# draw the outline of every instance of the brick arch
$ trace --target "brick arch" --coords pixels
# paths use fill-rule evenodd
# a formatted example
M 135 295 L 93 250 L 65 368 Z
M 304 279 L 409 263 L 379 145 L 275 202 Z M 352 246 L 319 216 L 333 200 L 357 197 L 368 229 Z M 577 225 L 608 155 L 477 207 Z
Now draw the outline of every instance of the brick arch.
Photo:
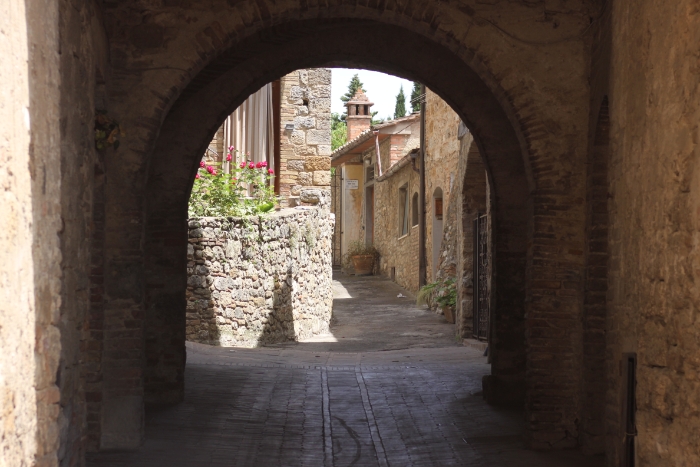
M 457 314 L 457 334 L 467 338 L 472 338 L 473 298 L 473 219 L 488 212 L 491 235 L 488 241 L 490 254 L 490 289 L 489 360 L 492 366 L 492 373 L 484 380 L 484 397 L 491 404 L 522 405 L 525 395 L 525 345 L 524 322 L 526 297 L 525 284 L 525 257 L 518 248 L 512 248 L 513 235 L 511 231 L 498 227 L 499 219 L 502 226 L 504 216 L 491 208 L 494 195 L 492 173 L 480 151 L 478 140 L 468 137 L 463 137 L 460 152 L 464 165 L 461 199 L 462 217 L 462 242 L 458 276 L 462 278 L 458 292 L 461 299 Z M 508 218 L 508 229 L 518 228 L 517 219 Z M 521 226 L 526 224 L 526 219 L 521 218 Z
M 575 299 L 553 291 L 544 263 L 560 253 L 565 268 L 577 268 L 577 222 L 563 217 L 577 215 L 576 198 L 580 189 L 576 154 L 581 116 L 587 114 L 587 99 L 585 53 L 576 39 L 557 43 L 558 35 L 570 35 L 533 22 L 530 37 L 545 43 L 552 40 L 559 45 L 542 49 L 510 39 L 482 22 L 475 26 L 473 9 L 441 5 L 437 12 L 429 2 L 407 2 L 403 8 L 346 6 L 342 1 L 329 0 L 323 7 L 302 7 L 290 2 L 264 10 L 265 1 L 235 3 L 239 18 L 221 16 L 214 8 L 197 14 L 198 21 L 179 24 L 178 34 L 163 51 L 137 44 L 128 27 L 117 28 L 112 45 L 117 81 L 110 96 L 123 98 L 115 107 L 115 115 L 129 126 L 127 150 L 114 156 L 107 188 L 107 231 L 119 232 L 119 237 L 107 235 L 106 274 L 120 279 L 107 287 L 106 300 L 115 302 L 108 311 L 132 316 L 131 324 L 140 322 L 139 307 L 145 304 L 147 363 L 145 379 L 146 398 L 155 402 L 176 401 L 182 396 L 184 357 L 184 297 L 178 296 L 184 288 L 184 249 L 186 244 L 185 209 L 197 158 L 224 117 L 260 86 L 297 68 L 328 65 L 362 66 L 423 81 L 452 106 L 473 132 L 494 188 L 494 229 L 504 250 L 495 252 L 495 278 L 522 291 L 529 280 L 531 323 L 555 306 L 574 313 L 580 305 Z M 550 440 L 550 435 L 574 432 L 571 413 L 577 402 L 565 397 L 545 409 L 563 414 L 557 424 L 531 422 L 531 428 Z M 545 341 L 535 338 L 529 344 L 529 364 L 552 352 Z M 538 412 L 542 393 L 535 370 L 529 408 Z M 566 82 L 548 70 L 552 59 L 566 72 Z M 549 380 L 577 378 L 568 367 Z M 525 275 L 528 247 L 530 274 Z M 515 16 L 520 5 L 504 13 Z M 548 225 L 545 216 L 561 223 Z M 565 102 L 566 112 L 556 112 Z
M 147 276 L 147 351 L 152 371 L 147 373 L 146 389 L 154 400 L 176 401 L 181 391 L 184 350 L 181 343 L 175 352 L 164 343 L 174 335 L 184 342 L 184 319 L 172 319 L 173 309 L 184 315 L 184 263 L 186 203 L 199 158 L 209 140 L 225 117 L 262 84 L 297 68 L 331 64 L 368 67 L 424 81 L 457 110 L 479 138 L 482 148 L 495 168 L 492 172 L 495 187 L 508 186 L 504 197 L 496 196 L 496 203 L 505 215 L 501 223 L 511 225 L 505 245 L 520 245 L 520 255 L 515 263 L 512 256 L 505 259 L 502 269 L 506 271 L 524 269 L 525 241 L 514 236 L 526 232 L 528 187 L 526 179 L 521 147 L 514 130 L 499 104 L 479 77 L 459 58 L 420 37 L 394 27 L 350 24 L 344 27 L 336 26 L 334 32 L 338 45 L 330 50 L 319 46 L 318 36 L 313 35 L 282 47 L 276 46 L 267 54 L 259 48 L 257 58 L 247 63 L 232 67 L 204 87 L 197 83 L 197 92 L 185 91 L 162 126 L 150 168 L 147 196 L 146 272 Z M 454 72 L 453 77 L 433 76 L 425 70 L 435 69 L 441 62 Z M 356 48 L 370 50 L 371 44 L 384 43 L 386 52 L 365 53 L 357 58 Z M 421 51 L 409 57 L 399 57 L 392 51 L 401 46 Z M 364 38 L 341 46 L 342 39 L 351 33 Z M 523 280 L 524 271 L 519 271 L 516 278 L 501 275 L 503 281 Z M 332 43 L 334 38 L 324 31 L 324 38 Z M 287 58 L 293 56 L 297 50 L 297 57 L 293 62 Z M 172 332 L 162 333 L 171 326 Z M 512 212 L 520 213 L 516 219 Z
M 610 121 L 608 97 L 604 96 L 600 105 L 594 132 L 592 148 L 588 155 L 586 243 L 585 250 L 586 258 L 584 287 L 583 320 L 582 405 L 581 416 L 582 444 L 587 452 L 597 454 L 604 452 L 604 423 L 606 386 L 606 331 L 608 275 L 608 232 L 609 224 L 608 201 L 608 166 L 610 155 Z
M 508 16 L 510 21 L 522 24 L 521 13 L 531 13 L 531 7 L 526 3 L 510 5 L 507 15 L 487 6 L 448 5 L 435 1 L 409 0 L 400 4 L 392 2 L 369 2 L 365 5 L 348 5 L 345 0 L 325 0 L 324 4 L 304 1 L 275 4 L 265 0 L 213 0 L 206 9 L 182 6 L 180 1 L 146 11 L 136 0 L 105 6 L 108 17 L 113 15 L 111 45 L 122 72 L 115 75 L 117 95 L 130 105 L 148 106 L 152 109 L 147 118 L 154 123 L 163 121 L 173 103 L 190 94 L 218 72 L 216 62 L 224 58 L 241 61 L 247 56 L 240 45 L 249 41 L 281 45 L 299 36 L 299 23 L 305 23 L 306 27 L 332 30 L 340 25 L 375 21 L 377 27 L 392 26 L 420 35 L 457 55 L 475 71 L 494 93 L 518 131 L 525 131 L 537 125 L 517 123 L 534 115 L 530 102 L 518 111 L 511 106 L 518 90 L 513 85 L 503 86 L 503 82 L 510 78 L 513 72 L 508 55 L 519 55 L 531 66 L 537 63 L 538 52 L 532 45 L 573 42 L 571 31 L 556 31 L 548 24 L 535 21 L 528 25 L 522 39 L 502 29 L 491 16 Z M 567 20 L 572 29 L 586 30 L 589 26 L 587 14 L 594 9 L 584 3 L 578 17 L 572 9 Z M 138 129 L 153 132 L 157 127 L 147 125 Z M 501 54 L 503 46 L 512 49 L 512 54 Z M 525 147 L 528 135 L 518 134 Z

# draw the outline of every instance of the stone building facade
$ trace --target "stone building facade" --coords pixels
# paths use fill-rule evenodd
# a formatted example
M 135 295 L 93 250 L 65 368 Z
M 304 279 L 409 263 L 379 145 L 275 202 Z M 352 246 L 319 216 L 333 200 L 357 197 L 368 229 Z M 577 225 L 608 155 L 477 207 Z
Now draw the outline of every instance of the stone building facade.
M 335 203 L 340 211 L 335 215 L 348 217 L 342 231 L 345 236 L 373 244 L 380 252 L 379 273 L 394 280 L 409 291 L 417 292 L 419 288 L 419 214 L 421 201 L 419 197 L 420 115 L 416 113 L 407 117 L 376 126 L 372 130 L 378 131 L 380 164 L 377 163 L 375 138 L 370 131 L 370 120 L 360 120 L 365 127 L 358 127 L 357 121 L 353 121 L 353 130 L 348 129 L 349 143 L 334 152 L 331 163 L 339 169 L 343 178 L 335 197 L 343 197 L 342 186 L 350 181 L 360 189 L 345 190 L 346 203 Z M 423 203 L 426 217 L 426 282 L 433 282 L 440 277 L 456 277 L 458 261 L 456 243 L 458 236 L 457 224 L 462 218 L 458 208 L 466 167 L 461 141 L 458 136 L 461 120 L 445 101 L 428 89 L 424 101 L 426 127 L 425 138 L 426 198 Z M 363 93 L 347 104 L 370 101 Z
M 425 204 L 426 220 L 427 282 L 434 282 L 438 277 L 438 272 L 444 263 L 443 272 L 454 278 L 455 271 L 446 266 L 455 262 L 453 253 L 450 258 L 445 257 L 450 252 L 443 247 L 444 233 L 451 233 L 458 216 L 448 217 L 449 207 L 453 199 L 457 199 L 459 192 L 455 189 L 460 183 L 460 179 L 464 175 L 458 171 L 460 156 L 460 140 L 457 135 L 461 120 L 450 106 L 430 89 L 426 89 L 425 104 L 425 141 L 426 197 Z M 442 207 L 442 212 L 436 212 L 436 206 Z
M 351 8 L 345 0 L 307 1 L 216 0 L 183 2 L 18 0 L 1 16 L 0 68 L 3 96 L 0 162 L 4 175 L 0 318 L 1 414 L 0 450 L 9 465 L 81 466 L 86 449 L 136 449 L 144 439 L 144 404 L 180 402 L 184 394 L 187 235 L 186 206 L 198 160 L 225 116 L 263 85 L 304 66 L 370 66 L 423 81 L 449 103 L 471 130 L 490 180 L 493 250 L 492 388 L 518 393 L 525 415 L 524 439 L 529 447 L 539 449 L 576 448 L 605 455 L 607 465 L 620 466 L 631 452 L 636 465 L 666 467 L 700 464 L 697 442 L 700 372 L 697 318 L 700 294 L 696 279 L 700 262 L 697 126 L 700 103 L 696 68 L 700 21 L 695 0 L 582 1 L 512 2 L 367 1 Z M 93 120 L 99 107 L 126 129 L 118 149 L 95 150 Z M 498 364 L 499 358 L 518 362 L 520 370 Z
M 380 254 L 380 262 L 375 267 L 380 274 L 391 278 L 404 287 L 414 291 L 418 291 L 418 234 L 415 211 L 417 207 L 418 177 L 416 170 L 415 156 L 420 144 L 420 114 L 415 114 L 371 127 L 371 103 L 363 91 L 359 91 L 346 105 L 355 118 L 348 126 L 348 142 L 332 154 L 331 160 L 339 180 L 333 193 L 336 200 L 333 204 L 342 229 L 336 230 L 336 236 L 340 236 L 341 254 L 345 255 L 351 242 L 358 241 L 375 246 Z M 362 107 L 360 116 L 351 108 L 358 105 Z M 381 155 L 377 159 L 377 146 Z
M 189 220 L 187 309 L 187 340 L 216 346 L 255 347 L 261 345 L 302 340 L 328 331 L 332 312 L 332 294 L 331 238 L 333 230 L 333 221 L 327 207 L 299 210 L 291 208 L 246 220 L 227 218 L 202 218 Z

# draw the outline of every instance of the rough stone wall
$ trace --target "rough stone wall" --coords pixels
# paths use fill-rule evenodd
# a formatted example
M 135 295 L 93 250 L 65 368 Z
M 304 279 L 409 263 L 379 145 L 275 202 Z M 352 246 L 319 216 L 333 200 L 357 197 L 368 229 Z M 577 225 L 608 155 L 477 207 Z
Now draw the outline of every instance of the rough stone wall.
M 280 78 L 281 94 L 281 108 L 275 110 L 281 113 L 280 141 L 274 143 L 280 145 L 280 167 L 276 168 L 277 175 L 280 179 L 280 193 L 283 197 L 282 206 L 290 206 L 289 196 L 298 197 L 303 187 L 330 187 L 330 103 L 331 73 L 330 69 L 299 69 Z M 224 125 L 218 129 L 203 156 L 206 161 L 224 163 L 227 152 L 224 147 Z M 294 124 L 294 130 L 285 130 L 288 123 Z
M 608 465 L 620 465 L 623 429 L 621 413 L 623 405 L 623 354 L 637 353 L 637 465 L 661 467 L 700 465 L 698 435 L 700 428 L 700 328 L 698 324 L 700 261 L 700 93 L 697 45 L 700 41 L 700 11 L 695 0 L 679 0 L 671 4 L 656 0 L 647 0 L 633 3 L 615 2 L 612 6 L 612 30 L 611 85 L 609 97 L 611 122 L 608 203 L 610 219 L 608 317 L 607 322 L 608 408 L 606 413 Z
M 401 286 L 414 293 L 419 289 L 418 277 L 419 267 L 419 227 L 411 225 L 413 195 L 419 192 L 419 174 L 413 170 L 410 162 L 384 181 L 375 183 L 375 218 L 374 223 L 375 227 L 375 246 L 380 253 L 380 274 L 387 277 L 391 277 L 391 268 L 395 268 L 395 281 Z M 399 189 L 406 186 L 409 196 L 409 225 L 408 234 L 402 236 L 400 223 L 401 215 Z M 389 153 L 390 140 L 388 139 L 380 147 L 380 152 Z
M 331 116 L 331 70 L 326 68 L 304 69 L 293 72 L 281 78 L 281 120 L 280 163 L 279 173 L 280 181 L 280 194 L 285 198 L 298 197 L 304 187 L 321 187 L 330 192 Z M 294 125 L 294 130 L 286 130 L 286 126 L 290 123 Z M 284 207 L 291 204 L 288 199 L 283 201 Z
M 458 178 L 454 189 L 457 190 L 458 195 L 450 203 L 449 210 L 457 209 L 459 212 L 456 224 L 456 234 L 455 247 L 457 260 L 456 265 L 456 275 L 457 301 L 455 313 L 456 335 L 466 338 L 471 337 L 472 328 L 473 296 L 472 276 L 473 272 L 473 254 L 469 254 L 473 251 L 472 230 L 472 224 L 465 208 L 465 200 L 464 187 L 468 184 L 465 179 L 468 166 L 468 154 L 470 147 L 473 143 L 473 136 L 465 128 L 465 133 L 460 135 L 460 152 L 458 165 L 456 173 Z
M 59 47 L 58 4 L 28 0 L 8 3 L 0 20 L 0 78 L 2 82 L 2 104 L 0 108 L 0 163 L 2 200 L 0 210 L 3 226 L 0 238 L 0 346 L 0 464 L 10 466 L 56 466 L 59 443 L 57 424 L 61 396 L 55 380 L 60 355 L 59 312 L 61 297 L 61 254 L 59 245 L 61 176 L 60 141 Z
M 457 263 L 457 286 L 458 296 L 456 325 L 458 335 L 467 338 L 471 338 L 473 329 L 473 295 L 474 291 L 473 274 L 474 260 L 473 249 L 473 220 L 479 215 L 490 212 L 488 199 L 490 190 L 484 165 L 472 135 L 468 132 L 461 138 L 460 155 L 460 160 L 458 168 L 459 183 L 455 189 L 459 191 L 458 200 L 455 207 L 451 199 L 450 210 L 454 206 L 460 213 L 457 228 L 457 257 L 461 259 Z
M 443 195 L 443 233 L 438 233 L 438 238 L 443 238 L 445 231 L 453 228 L 448 219 L 448 207 L 451 203 L 454 188 L 458 177 L 457 169 L 460 151 L 460 142 L 458 138 L 458 133 L 460 118 L 449 105 L 430 89 L 426 89 L 425 113 L 426 193 L 426 220 L 427 282 L 434 282 L 437 278 L 432 272 L 438 268 L 433 261 L 433 225 L 434 211 L 433 194 L 437 188 L 441 188 Z M 454 252 L 447 244 L 446 249 L 441 247 L 439 258 L 444 258 L 448 250 Z M 452 216 L 452 225 L 456 220 L 457 216 Z
M 332 312 L 332 280 L 331 241 L 334 221 L 326 209 L 313 208 L 309 210 L 286 209 L 268 216 L 251 218 L 246 221 L 232 218 L 207 218 L 189 219 L 187 308 L 187 340 L 219 346 L 254 347 L 266 344 L 302 340 L 328 331 Z

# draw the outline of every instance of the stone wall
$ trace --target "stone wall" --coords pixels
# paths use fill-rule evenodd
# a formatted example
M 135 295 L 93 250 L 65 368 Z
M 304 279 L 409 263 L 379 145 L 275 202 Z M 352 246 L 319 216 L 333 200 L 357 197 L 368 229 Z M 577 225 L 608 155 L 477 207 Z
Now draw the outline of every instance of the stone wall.
M 392 267 L 394 271 L 394 280 L 400 285 L 410 291 L 417 292 L 419 288 L 419 227 L 411 225 L 413 207 L 412 202 L 414 194 L 419 194 L 419 174 L 413 170 L 410 162 L 391 176 L 380 182 L 375 182 L 375 239 L 374 243 L 380 254 L 380 274 L 386 277 L 391 277 Z M 401 217 L 399 189 L 404 187 L 408 190 L 410 207 L 409 212 L 409 229 L 406 235 L 401 234 Z M 380 152 L 388 154 L 390 150 L 390 138 L 380 146 Z
M 454 277 L 456 273 L 456 251 L 454 243 L 457 237 L 455 226 L 458 218 L 456 210 L 450 211 L 449 206 L 458 200 L 452 193 L 460 194 L 452 189 L 460 183 L 458 168 L 460 154 L 460 144 L 457 133 L 460 121 L 458 115 L 434 92 L 427 89 L 426 107 L 426 220 L 427 281 L 432 283 L 437 277 L 432 273 L 433 257 L 433 244 L 437 240 L 439 247 L 437 270 L 439 265 L 443 267 L 443 275 Z M 403 287 L 415 293 L 419 288 L 419 225 L 412 226 L 414 195 L 419 195 L 419 175 L 410 161 L 389 177 L 381 177 L 375 184 L 375 245 L 381 253 L 379 273 L 390 278 L 394 269 L 394 280 Z M 393 135 L 379 145 L 384 174 L 411 150 L 419 146 L 420 127 L 416 124 L 410 135 Z M 439 186 L 443 191 L 443 230 L 436 233 L 436 239 L 433 238 L 433 193 Z M 404 187 L 409 191 L 409 233 L 401 236 L 400 225 L 401 218 L 399 190 Z M 375 150 L 371 149 L 362 156 L 374 155 Z M 442 245 L 446 234 L 448 240 Z
M 304 187 L 322 187 L 330 192 L 331 116 L 331 70 L 326 68 L 304 69 L 293 72 L 281 78 L 281 120 L 280 163 L 279 173 L 280 181 L 280 195 L 287 199 L 282 202 L 284 206 L 294 205 L 288 197 L 298 197 Z M 293 130 L 286 129 L 291 123 Z
M 609 93 L 610 153 L 605 197 L 609 214 L 606 340 L 607 344 L 607 381 L 606 440 L 609 465 L 619 465 L 622 452 L 621 436 L 609 435 L 625 433 L 621 415 L 625 402 L 625 380 L 623 371 L 628 353 L 637 354 L 637 465 L 661 467 L 700 465 L 698 438 L 700 431 L 700 285 L 700 126 L 700 88 L 698 84 L 698 44 L 700 40 L 700 11 L 695 0 L 678 0 L 671 6 L 662 1 L 646 0 L 637 3 L 613 2 L 611 16 L 612 49 L 609 88 L 597 87 L 596 92 Z M 590 111 L 598 123 L 590 127 L 593 134 L 608 118 L 601 102 Z M 600 139 L 592 143 L 595 151 L 608 151 Z
M 0 464 L 14 467 L 57 466 L 56 452 L 60 441 L 56 422 L 60 411 L 60 395 L 55 379 L 60 357 L 59 310 L 61 291 L 61 254 L 58 234 L 61 229 L 61 200 L 60 102 L 58 2 L 27 0 L 3 4 L 3 13 L 0 17 L 0 79 L 2 86 L 0 141 L 0 217 L 3 223 L 0 236 Z
M 332 310 L 332 281 L 331 242 L 334 220 L 325 208 L 295 208 L 245 220 L 229 218 L 207 218 L 189 219 L 187 307 L 187 340 L 213 345 L 249 347 L 282 342 L 302 340 L 328 331 Z
M 450 200 L 449 217 L 453 211 L 458 212 L 456 224 L 445 230 L 447 238 L 456 229 L 454 241 L 457 260 L 456 268 L 458 297 L 456 315 L 457 334 L 466 338 L 472 337 L 473 325 L 473 268 L 474 264 L 473 245 L 473 221 L 479 213 L 486 213 L 490 210 L 488 181 L 486 172 L 475 142 L 471 133 L 467 131 L 461 138 L 460 153 L 460 159 L 458 167 L 458 183 L 455 189 L 459 195 Z M 491 251 L 490 239 L 487 251 Z
M 458 179 L 457 167 L 460 153 L 460 142 L 458 138 L 458 128 L 461 121 L 459 117 L 449 105 L 430 89 L 426 89 L 425 116 L 425 150 L 426 158 L 425 162 L 426 176 L 426 257 L 427 282 L 435 281 L 438 268 L 433 253 L 434 243 L 441 243 L 445 229 L 448 225 L 447 213 L 453 194 L 458 192 L 453 191 Z M 434 194 L 437 189 L 441 189 L 443 197 L 443 232 L 434 232 Z M 444 256 L 445 250 L 440 247 L 437 257 L 437 264 Z

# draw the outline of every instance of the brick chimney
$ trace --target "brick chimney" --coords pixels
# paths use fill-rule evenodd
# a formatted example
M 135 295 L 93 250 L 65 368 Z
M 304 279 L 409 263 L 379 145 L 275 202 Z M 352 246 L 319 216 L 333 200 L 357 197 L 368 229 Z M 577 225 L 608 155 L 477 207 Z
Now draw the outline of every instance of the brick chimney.
M 371 125 L 371 107 L 374 105 L 369 100 L 362 89 L 358 89 L 352 99 L 346 103 L 347 111 L 347 140 L 351 141 L 364 131 L 370 129 Z

